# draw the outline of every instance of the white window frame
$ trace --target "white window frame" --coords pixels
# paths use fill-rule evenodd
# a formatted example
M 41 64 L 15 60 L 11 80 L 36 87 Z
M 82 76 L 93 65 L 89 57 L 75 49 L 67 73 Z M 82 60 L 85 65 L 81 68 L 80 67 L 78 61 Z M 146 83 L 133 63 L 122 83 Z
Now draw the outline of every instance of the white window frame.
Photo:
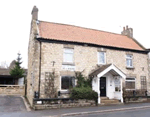
M 106 52 L 104 51 L 99 51 L 97 52 L 98 60 L 98 64 L 104 64 L 102 65 L 106 64 Z M 100 53 L 104 53 L 104 63 L 100 62 Z
M 63 62 L 69 63 L 73 63 L 74 61 L 74 49 L 72 48 L 64 48 L 63 51 Z M 66 61 L 65 58 L 65 53 L 70 54 L 72 54 L 72 61 Z M 65 52 L 68 50 L 72 50 L 72 52 Z
M 135 89 L 126 89 L 127 90 L 135 90 L 136 88 L 136 78 L 134 77 L 127 77 L 125 80 L 125 88 L 126 88 L 126 82 L 135 82 Z M 134 80 L 127 80 L 127 78 L 134 78 Z
M 114 86 L 116 87 L 114 88 L 119 87 L 117 88 L 120 90 L 116 91 L 116 89 L 115 89 L 115 93 L 116 92 L 121 92 L 121 77 L 116 77 L 114 80 Z M 115 80 L 118 79 L 120 84 L 117 84 L 116 86 L 116 84 Z
M 133 68 L 133 55 L 131 54 L 126 54 L 126 66 L 129 68 Z M 131 66 L 127 64 L 127 60 L 131 60 L 132 61 L 132 65 Z M 127 57 L 130 56 L 132 57 Z
M 68 91 L 70 89 L 63 89 L 61 88 L 62 86 L 61 81 L 62 83 L 62 77 L 69 76 L 69 77 L 73 77 L 74 76 L 64 75 L 62 76 L 60 76 L 60 87 L 60 91 Z M 75 87 L 77 82 L 75 78 Z

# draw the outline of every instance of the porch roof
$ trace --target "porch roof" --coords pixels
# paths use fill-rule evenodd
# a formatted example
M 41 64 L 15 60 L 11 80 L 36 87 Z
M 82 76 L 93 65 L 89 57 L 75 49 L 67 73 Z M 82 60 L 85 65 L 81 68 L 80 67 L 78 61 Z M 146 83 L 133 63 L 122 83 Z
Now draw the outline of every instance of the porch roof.
M 108 65 L 104 65 L 93 71 L 89 76 L 96 76 L 100 77 L 104 75 L 109 72 L 114 76 L 120 75 L 121 77 L 125 78 L 126 76 L 124 72 L 123 72 L 118 68 L 114 65 L 112 64 L 106 64 Z

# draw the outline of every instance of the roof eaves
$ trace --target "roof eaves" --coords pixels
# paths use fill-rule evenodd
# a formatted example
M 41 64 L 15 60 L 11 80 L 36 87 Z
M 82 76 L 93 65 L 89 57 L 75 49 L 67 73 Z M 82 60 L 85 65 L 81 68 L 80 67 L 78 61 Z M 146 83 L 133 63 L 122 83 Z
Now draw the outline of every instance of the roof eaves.
M 144 50 L 133 49 L 127 48 L 116 47 L 116 46 L 102 45 L 96 44 L 83 42 L 73 41 L 60 40 L 56 39 L 45 38 L 38 36 L 37 39 L 38 41 L 42 41 L 47 42 L 49 41 L 62 42 L 60 43 L 65 42 L 72 43 L 76 44 L 74 43 L 82 44 L 86 44 L 95 46 L 99 46 L 112 49 L 118 49 L 116 50 L 120 49 L 118 50 L 132 51 L 141 52 L 145 53 L 149 52 L 144 49 Z

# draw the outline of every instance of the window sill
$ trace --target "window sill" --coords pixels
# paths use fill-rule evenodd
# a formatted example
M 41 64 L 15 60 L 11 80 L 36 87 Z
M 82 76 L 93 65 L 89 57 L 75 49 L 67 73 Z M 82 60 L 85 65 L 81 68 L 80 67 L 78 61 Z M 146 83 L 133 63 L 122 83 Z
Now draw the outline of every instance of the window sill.
M 136 69 L 134 67 L 130 67 L 126 66 L 126 69 Z
M 75 66 L 75 64 L 70 62 L 63 62 L 62 65 L 68 65 Z
M 99 66 L 104 65 L 106 65 L 106 63 L 98 63 L 97 65 Z
M 133 91 L 137 89 L 124 89 L 128 91 Z
M 60 93 L 63 94 L 69 94 L 70 93 L 69 89 L 65 89 L 67 90 L 60 90 Z

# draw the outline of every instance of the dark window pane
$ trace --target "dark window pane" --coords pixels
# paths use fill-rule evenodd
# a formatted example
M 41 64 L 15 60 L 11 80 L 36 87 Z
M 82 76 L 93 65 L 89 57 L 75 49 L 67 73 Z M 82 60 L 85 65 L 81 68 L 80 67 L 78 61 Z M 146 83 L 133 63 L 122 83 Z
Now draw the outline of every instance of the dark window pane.
M 126 81 L 126 88 L 129 89 L 135 89 L 135 82 Z
M 135 78 L 126 78 L 126 80 L 135 80 Z
M 141 89 L 147 89 L 147 87 L 146 76 L 141 76 Z
M 68 89 L 75 86 L 75 78 L 74 77 L 66 76 L 62 76 L 61 79 L 61 89 Z

